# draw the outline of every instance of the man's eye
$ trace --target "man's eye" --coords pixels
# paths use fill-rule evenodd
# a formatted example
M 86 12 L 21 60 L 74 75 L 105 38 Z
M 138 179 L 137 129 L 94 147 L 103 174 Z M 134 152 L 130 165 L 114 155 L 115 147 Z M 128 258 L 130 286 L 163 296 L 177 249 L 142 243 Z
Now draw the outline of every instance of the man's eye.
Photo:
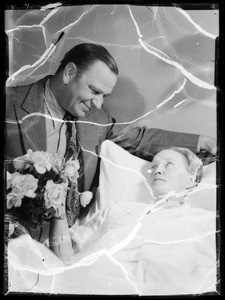
M 92 93 L 95 95 L 99 95 L 100 93 L 98 91 L 92 90 Z

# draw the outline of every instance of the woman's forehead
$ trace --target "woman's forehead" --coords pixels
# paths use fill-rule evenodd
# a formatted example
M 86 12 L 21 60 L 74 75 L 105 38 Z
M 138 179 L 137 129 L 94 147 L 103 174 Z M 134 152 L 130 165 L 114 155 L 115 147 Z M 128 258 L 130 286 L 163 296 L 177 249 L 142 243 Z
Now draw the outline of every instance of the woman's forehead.
M 158 154 L 157 153 L 153 159 L 153 161 L 154 161 L 171 160 L 179 162 L 185 163 L 185 159 L 183 155 L 180 153 L 174 150 L 171 149 L 161 150 Z

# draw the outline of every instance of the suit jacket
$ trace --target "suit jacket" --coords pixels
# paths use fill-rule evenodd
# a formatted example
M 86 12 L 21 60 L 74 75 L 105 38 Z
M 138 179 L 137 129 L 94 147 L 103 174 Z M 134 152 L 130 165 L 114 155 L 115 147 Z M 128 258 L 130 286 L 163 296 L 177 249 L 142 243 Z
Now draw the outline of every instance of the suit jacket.
M 83 169 L 83 190 L 92 190 L 98 183 L 98 172 L 99 160 L 98 155 L 101 143 L 108 138 L 131 153 L 142 158 L 149 160 L 160 150 L 169 146 L 179 146 L 186 147 L 196 152 L 199 135 L 166 131 L 159 129 L 148 129 L 145 127 L 131 127 L 116 125 L 115 121 L 111 116 L 104 105 L 100 110 L 94 109 L 88 112 L 85 117 L 76 119 L 76 125 L 78 141 L 82 151 Z M 44 93 L 45 83 L 49 75 L 33 84 L 7 88 L 6 109 L 5 144 L 5 157 L 6 163 L 10 163 L 15 158 L 25 154 L 28 149 L 35 151 L 46 151 L 46 133 L 45 122 L 44 111 Z

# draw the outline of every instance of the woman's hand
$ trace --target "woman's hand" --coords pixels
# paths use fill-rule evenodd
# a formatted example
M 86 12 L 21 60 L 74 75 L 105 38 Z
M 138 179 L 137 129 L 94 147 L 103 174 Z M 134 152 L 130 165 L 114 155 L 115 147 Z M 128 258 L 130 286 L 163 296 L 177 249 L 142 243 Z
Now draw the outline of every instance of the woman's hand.
M 65 204 L 66 198 L 62 199 L 61 203 L 55 208 L 56 212 L 53 218 L 51 219 L 49 235 L 49 245 L 51 250 L 66 264 L 74 254 L 74 251 L 72 247 L 72 243 L 66 217 L 66 206 Z
M 61 203 L 56 209 L 55 207 L 56 212 L 53 218 L 62 220 L 66 218 L 66 212 L 65 207 L 66 207 L 64 203 Z

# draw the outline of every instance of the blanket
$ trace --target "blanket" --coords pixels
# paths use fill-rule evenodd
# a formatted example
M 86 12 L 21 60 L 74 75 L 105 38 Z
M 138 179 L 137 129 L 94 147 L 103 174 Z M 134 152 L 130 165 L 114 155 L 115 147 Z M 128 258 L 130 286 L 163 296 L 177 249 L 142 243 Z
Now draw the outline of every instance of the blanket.
M 139 203 L 131 203 L 121 208 L 121 203 L 116 202 L 107 211 L 104 216 L 101 212 L 101 223 L 96 215 L 91 224 L 78 229 L 77 236 L 72 237 L 78 241 L 86 241 L 78 246 L 79 250 L 71 259 L 70 264 L 66 266 L 45 246 L 31 239 L 27 234 L 9 242 L 8 248 L 9 270 L 9 290 L 14 291 L 68 294 L 94 294 L 117 295 L 128 294 L 151 295 L 167 295 L 198 294 L 216 291 L 217 274 L 216 261 L 216 216 L 214 212 L 198 208 L 193 208 L 187 205 L 176 208 L 166 208 L 152 209 L 150 205 Z M 90 228 L 94 228 L 90 235 Z

